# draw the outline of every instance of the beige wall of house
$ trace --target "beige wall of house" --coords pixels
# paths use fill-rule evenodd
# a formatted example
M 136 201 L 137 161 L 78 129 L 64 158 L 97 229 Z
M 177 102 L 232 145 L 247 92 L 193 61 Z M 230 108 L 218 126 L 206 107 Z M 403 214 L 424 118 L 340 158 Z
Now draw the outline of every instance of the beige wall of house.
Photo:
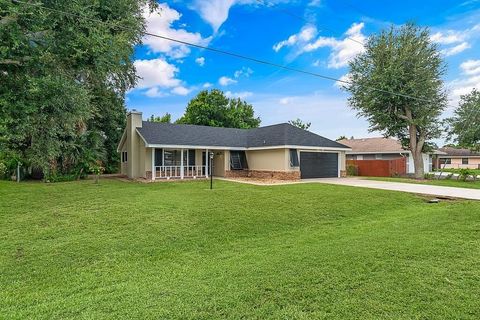
M 441 168 L 452 169 L 457 169 L 461 168 L 470 169 L 478 169 L 480 165 L 480 156 L 479 158 L 469 157 L 468 160 L 468 164 L 464 164 L 462 163 L 462 159 L 468 157 L 464 157 L 454 158 L 452 156 L 451 160 L 451 164 L 442 165 L 440 165 Z
M 285 171 L 290 170 L 287 156 L 288 154 L 288 149 L 274 149 L 247 151 L 246 155 L 248 166 L 250 170 L 271 171 Z

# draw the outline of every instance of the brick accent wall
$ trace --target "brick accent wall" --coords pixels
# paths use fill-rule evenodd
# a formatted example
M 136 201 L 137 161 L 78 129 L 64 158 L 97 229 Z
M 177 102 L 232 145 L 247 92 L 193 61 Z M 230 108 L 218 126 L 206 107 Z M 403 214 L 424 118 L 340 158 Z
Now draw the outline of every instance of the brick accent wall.
M 146 171 L 146 175 L 145 176 L 147 180 L 151 180 L 152 178 L 152 171 Z
M 347 171 L 345 170 L 341 170 L 340 173 L 340 177 L 344 178 L 347 177 Z
M 289 180 L 296 180 L 300 179 L 300 171 L 271 171 L 249 170 L 226 170 L 225 173 L 225 177 L 230 178 L 242 178 L 247 177 L 259 179 L 268 179 Z

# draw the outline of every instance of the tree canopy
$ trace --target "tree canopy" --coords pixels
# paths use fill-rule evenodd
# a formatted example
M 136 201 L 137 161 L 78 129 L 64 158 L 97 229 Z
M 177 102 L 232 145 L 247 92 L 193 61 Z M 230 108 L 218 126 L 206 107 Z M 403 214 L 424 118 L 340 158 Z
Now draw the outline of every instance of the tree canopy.
M 302 129 L 304 130 L 308 130 L 310 128 L 311 124 L 311 122 L 305 122 L 298 118 L 297 119 L 288 121 L 288 123 L 292 125 Z
M 156 8 L 156 1 L 138 0 L 119 0 L 114 2 L 82 0 L 76 1 L 46 1 L 34 6 L 13 1 L 0 2 L 0 124 L 0 144 L 1 156 L 7 162 L 13 158 L 28 166 L 40 168 L 46 175 L 54 175 L 59 173 L 82 172 L 93 162 L 100 160 L 111 170 L 116 169 L 118 162 L 116 147 L 125 123 L 125 106 L 124 99 L 126 91 L 134 86 L 136 79 L 135 70 L 131 58 L 136 44 L 140 43 L 144 28 L 142 13 L 146 5 Z
M 446 67 L 436 44 L 431 43 L 429 29 L 421 28 L 413 24 L 407 24 L 400 27 L 392 27 L 370 37 L 365 46 L 365 52 L 360 54 L 350 62 L 350 83 L 344 87 L 350 94 L 349 105 L 369 121 L 371 131 L 380 131 L 386 136 L 397 137 L 403 145 L 411 150 L 415 165 L 415 174 L 416 178 L 422 178 L 424 171 L 421 153 L 424 149 L 428 140 L 439 136 L 441 132 L 439 118 L 447 103 L 447 96 L 442 80 Z
M 459 146 L 469 148 L 476 150 L 480 150 L 480 91 L 474 89 L 471 93 L 462 96 L 458 108 L 456 109 L 453 118 L 448 119 L 450 135 L 455 136 L 454 140 Z
M 167 112 L 162 116 L 157 116 L 151 115 L 151 117 L 147 119 L 147 120 L 151 122 L 166 123 L 171 123 L 171 114 Z
M 255 117 L 253 106 L 238 98 L 228 98 L 221 90 L 213 89 L 210 91 L 206 90 L 202 91 L 188 103 L 187 107 L 183 116 L 176 123 L 200 125 L 218 127 L 243 128 L 255 128 L 259 126 L 261 121 L 259 117 Z

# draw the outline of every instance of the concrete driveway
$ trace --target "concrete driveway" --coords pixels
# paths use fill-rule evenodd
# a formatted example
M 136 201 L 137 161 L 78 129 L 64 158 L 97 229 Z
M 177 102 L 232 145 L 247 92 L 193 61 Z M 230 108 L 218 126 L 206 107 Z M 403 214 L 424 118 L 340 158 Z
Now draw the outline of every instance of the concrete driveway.
M 474 189 L 450 187 L 438 186 L 423 184 L 392 182 L 369 180 L 358 178 L 325 178 L 321 179 L 312 179 L 302 180 L 302 182 L 314 182 L 359 187 L 406 192 L 420 194 L 457 198 L 461 198 L 475 200 L 480 200 L 480 189 Z

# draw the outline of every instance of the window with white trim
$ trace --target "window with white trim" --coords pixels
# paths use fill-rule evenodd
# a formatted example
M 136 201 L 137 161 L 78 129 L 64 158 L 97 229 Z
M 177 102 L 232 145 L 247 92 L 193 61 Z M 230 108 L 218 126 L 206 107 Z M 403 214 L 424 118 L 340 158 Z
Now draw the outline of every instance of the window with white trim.
M 248 169 L 248 166 L 245 151 L 230 151 L 230 166 L 231 170 L 241 170 Z
M 298 153 L 296 149 L 290 149 L 289 151 L 290 167 L 299 167 L 299 162 Z

